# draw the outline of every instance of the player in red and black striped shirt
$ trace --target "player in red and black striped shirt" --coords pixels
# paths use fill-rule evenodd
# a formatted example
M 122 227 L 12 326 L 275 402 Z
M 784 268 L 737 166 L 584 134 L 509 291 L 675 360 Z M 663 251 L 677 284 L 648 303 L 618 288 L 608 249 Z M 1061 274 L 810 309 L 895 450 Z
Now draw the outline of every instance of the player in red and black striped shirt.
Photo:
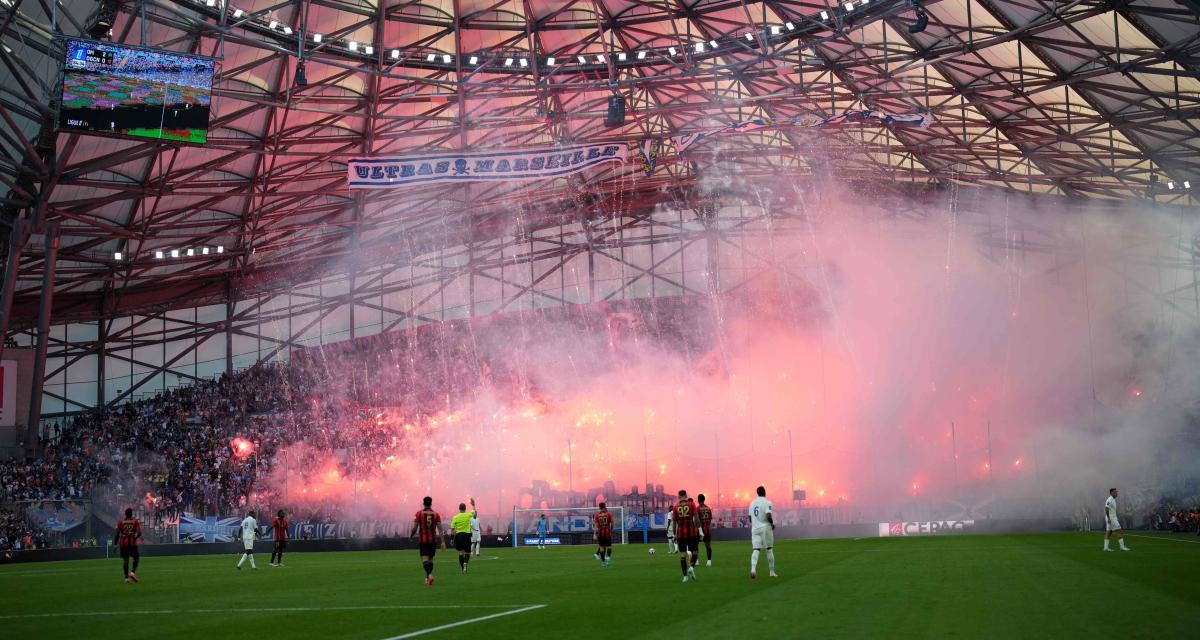
M 699 539 L 701 534 L 696 515 L 695 504 L 687 498 L 687 493 L 684 489 L 678 492 L 679 501 L 673 509 L 673 517 L 676 529 L 676 539 L 679 551 L 681 568 L 684 582 L 696 580 L 694 566 L 698 558 L 697 554 Z M 691 564 L 689 565 L 689 553 L 691 557 Z
M 598 555 L 602 567 L 607 567 L 611 563 L 612 543 L 612 537 L 614 522 L 614 518 L 611 512 L 607 511 L 606 503 L 602 501 L 599 505 L 599 511 L 593 516 L 594 535 L 599 547 Z
M 432 497 L 423 497 L 423 509 L 416 513 L 410 533 L 410 538 L 419 535 L 419 552 L 426 575 L 425 584 L 433 585 L 433 559 L 440 542 L 440 548 L 445 549 L 445 540 L 440 515 L 432 509 Z
M 696 513 L 706 550 L 707 559 L 706 566 L 711 566 L 712 553 L 711 540 L 711 525 L 713 514 L 711 508 L 706 505 L 704 493 L 697 496 L 698 505 L 696 508 Z
M 287 536 L 287 528 L 289 524 L 285 517 L 285 513 L 282 509 L 277 512 L 277 516 L 272 522 L 274 545 L 270 563 L 270 566 L 277 567 L 283 567 L 282 560 L 283 553 L 286 546 Z
M 133 512 L 131 508 L 126 508 L 124 518 L 117 523 L 116 531 L 120 553 L 123 563 L 123 572 L 125 579 L 125 583 L 138 582 L 139 580 L 136 574 L 140 559 L 140 554 L 138 545 L 142 538 L 140 522 L 133 517 Z M 131 571 L 130 567 L 130 558 L 133 564 Z

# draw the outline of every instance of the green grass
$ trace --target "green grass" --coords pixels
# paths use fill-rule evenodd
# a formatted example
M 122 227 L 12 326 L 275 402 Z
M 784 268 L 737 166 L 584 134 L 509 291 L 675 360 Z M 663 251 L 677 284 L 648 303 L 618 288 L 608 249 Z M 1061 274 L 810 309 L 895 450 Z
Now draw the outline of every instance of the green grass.
M 172 130 L 157 128 L 131 128 L 124 133 L 130 136 L 179 141 L 199 144 L 203 144 L 207 142 L 207 130 L 201 129 L 186 129 L 187 135 L 180 135 L 172 132 Z
M 503 638 L 704 638 L 957 637 L 962 638 L 1195 637 L 1200 625 L 1200 550 L 1195 537 L 1130 538 L 1131 553 L 1102 553 L 1100 533 L 781 542 L 776 552 L 780 579 L 767 579 L 763 557 L 758 581 L 748 580 L 749 543 L 720 543 L 714 547 L 714 568 L 700 567 L 697 583 L 682 584 L 678 563 L 660 544 L 652 557 L 641 544 L 616 548 L 613 567 L 601 570 L 587 546 L 536 550 L 486 549 L 466 576 L 460 575 L 452 551 L 438 553 L 435 586 L 425 587 L 416 552 L 289 553 L 286 569 L 267 568 L 267 555 L 259 556 L 259 570 L 236 573 L 234 556 L 143 558 L 140 584 L 125 586 L 120 579 L 120 560 L 9 565 L 0 569 L 0 628 L 6 638 L 121 638 L 263 637 L 377 640 L 533 605 L 544 607 L 445 630 L 422 637 Z M 101 611 L 112 615 L 71 615 Z

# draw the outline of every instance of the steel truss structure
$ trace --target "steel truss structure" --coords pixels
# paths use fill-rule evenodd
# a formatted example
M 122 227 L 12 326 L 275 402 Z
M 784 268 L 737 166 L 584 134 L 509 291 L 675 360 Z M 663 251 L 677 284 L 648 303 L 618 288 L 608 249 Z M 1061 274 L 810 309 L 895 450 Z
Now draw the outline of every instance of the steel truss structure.
M 804 233 L 805 207 L 831 182 L 869 199 L 998 189 L 1041 195 L 1068 208 L 1080 198 L 1191 206 L 1200 183 L 1200 5 L 1194 0 L 1075 1 L 1039 0 L 859 0 L 849 3 L 725 0 L 278 0 L 0 0 L 0 215 L 7 238 L 2 326 L 21 344 L 40 344 L 49 415 L 67 413 L 273 358 L 299 345 L 449 318 L 618 297 L 728 291 L 751 276 L 771 236 Z M 96 5 L 116 12 L 111 39 L 219 57 L 209 144 L 195 147 L 55 133 L 53 120 L 61 45 L 56 36 L 86 33 L 96 24 Z M 929 128 L 850 126 L 809 131 L 768 129 L 703 143 L 685 161 L 665 155 L 651 178 L 631 163 L 547 182 L 438 186 L 364 192 L 345 189 L 346 158 L 441 148 L 482 149 L 666 136 L 759 117 L 827 116 L 857 108 L 933 114 Z M 605 128 L 605 102 L 613 93 L 626 97 L 630 116 L 621 127 Z M 1181 255 L 1157 263 L 1195 277 L 1195 247 L 1184 241 Z M 155 251 L 215 246 L 224 252 L 157 260 Z M 929 17 L 925 30 L 913 33 L 917 9 Z

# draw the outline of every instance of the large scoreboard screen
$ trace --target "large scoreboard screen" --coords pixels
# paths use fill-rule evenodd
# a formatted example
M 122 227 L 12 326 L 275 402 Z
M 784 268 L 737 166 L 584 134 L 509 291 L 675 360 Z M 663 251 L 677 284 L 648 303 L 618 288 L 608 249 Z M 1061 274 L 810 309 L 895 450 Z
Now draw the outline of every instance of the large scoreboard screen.
M 204 144 L 207 140 L 215 61 L 211 58 L 112 43 L 67 38 L 63 68 L 63 87 L 59 119 L 59 130 Z

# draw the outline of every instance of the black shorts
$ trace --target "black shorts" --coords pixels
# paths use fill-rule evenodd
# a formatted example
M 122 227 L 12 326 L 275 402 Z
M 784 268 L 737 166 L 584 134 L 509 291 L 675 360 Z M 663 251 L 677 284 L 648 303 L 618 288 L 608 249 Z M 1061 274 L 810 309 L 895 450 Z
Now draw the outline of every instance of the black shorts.
M 605 547 L 612 547 L 612 535 L 602 535 L 597 537 L 598 546 Z
M 140 558 L 140 553 L 139 548 L 136 546 L 122 546 L 119 548 L 120 552 L 120 556 L 122 559 L 135 558 Z
M 425 557 L 433 558 L 436 553 L 438 545 L 435 543 L 421 543 L 419 547 L 419 552 L 420 556 Z
M 677 544 L 679 552 L 689 551 L 695 553 L 699 547 L 699 537 L 694 537 L 692 538 L 682 538 L 677 540 Z
M 283 551 L 286 547 L 286 540 L 276 540 L 274 543 L 274 547 L 275 551 Z
M 457 532 L 454 536 L 455 549 L 460 552 L 471 552 L 471 534 L 468 532 Z

